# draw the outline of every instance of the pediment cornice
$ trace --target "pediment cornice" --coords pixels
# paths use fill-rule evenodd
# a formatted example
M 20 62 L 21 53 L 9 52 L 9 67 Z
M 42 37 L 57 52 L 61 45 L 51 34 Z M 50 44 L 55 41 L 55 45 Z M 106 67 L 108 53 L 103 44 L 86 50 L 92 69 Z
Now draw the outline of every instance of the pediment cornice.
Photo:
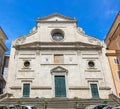
M 64 74 L 64 72 L 68 73 L 68 70 L 60 66 L 58 66 L 54 68 L 51 70 L 51 73 L 55 73 L 54 72 L 56 73 L 61 72 L 59 73 L 63 72 Z
M 79 42 L 58 42 L 60 43 L 56 42 L 34 42 L 32 43 L 25 44 L 19 45 L 14 45 L 13 47 L 16 49 L 31 49 L 29 50 L 36 49 L 42 49 L 40 50 L 45 49 L 45 50 L 49 49 L 47 50 L 52 49 L 50 50 L 56 49 L 60 49 L 58 50 L 62 49 L 60 50 L 65 49 L 100 49 L 103 47 L 99 45 L 95 45 Z
M 61 15 L 62 14 L 54 13 L 56 14 L 52 14 L 48 16 L 46 16 L 42 18 L 37 19 L 36 21 L 37 23 L 41 23 L 42 21 L 42 23 L 47 22 L 51 22 L 49 23 L 53 22 L 57 22 L 55 21 L 47 21 L 47 20 L 52 18 L 55 17 L 61 18 L 65 20 L 66 21 L 58 21 L 61 22 L 77 22 L 77 20 L 76 19 L 65 16 Z

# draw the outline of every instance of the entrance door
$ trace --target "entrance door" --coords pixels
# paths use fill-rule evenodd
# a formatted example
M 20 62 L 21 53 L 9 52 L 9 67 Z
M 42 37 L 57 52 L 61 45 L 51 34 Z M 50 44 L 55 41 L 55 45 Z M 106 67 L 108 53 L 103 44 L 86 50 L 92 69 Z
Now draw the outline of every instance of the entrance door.
M 99 96 L 97 84 L 90 84 L 91 88 L 92 98 L 99 98 Z
M 29 97 L 30 93 L 30 84 L 23 84 L 23 97 Z
M 65 76 L 55 76 L 55 97 L 66 97 L 66 89 L 65 80 Z

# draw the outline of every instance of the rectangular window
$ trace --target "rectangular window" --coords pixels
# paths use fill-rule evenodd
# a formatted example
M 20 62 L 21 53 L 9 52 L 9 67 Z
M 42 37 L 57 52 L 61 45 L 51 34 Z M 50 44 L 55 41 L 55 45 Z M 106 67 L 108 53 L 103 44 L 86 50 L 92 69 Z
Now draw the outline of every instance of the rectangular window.
M 120 81 L 120 71 L 118 71 L 118 77 Z
M 90 83 L 91 90 L 92 98 L 99 98 L 98 88 L 97 84 L 93 83 L 91 85 Z
M 114 63 L 118 65 L 119 63 L 120 65 L 120 62 L 118 58 L 114 58 Z
M 23 97 L 29 97 L 30 91 L 30 84 L 28 83 L 24 84 L 23 85 Z
M 54 63 L 59 64 L 60 63 L 64 63 L 64 58 L 63 54 L 55 54 L 54 57 Z

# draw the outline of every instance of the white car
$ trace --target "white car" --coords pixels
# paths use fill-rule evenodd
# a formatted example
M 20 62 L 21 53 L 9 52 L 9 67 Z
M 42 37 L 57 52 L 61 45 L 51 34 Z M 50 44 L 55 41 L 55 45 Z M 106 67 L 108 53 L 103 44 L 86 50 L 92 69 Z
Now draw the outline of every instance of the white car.
M 113 107 L 112 109 L 120 109 L 120 106 L 115 106 L 117 107 Z
M 21 105 L 22 109 L 37 109 L 35 106 L 25 105 Z

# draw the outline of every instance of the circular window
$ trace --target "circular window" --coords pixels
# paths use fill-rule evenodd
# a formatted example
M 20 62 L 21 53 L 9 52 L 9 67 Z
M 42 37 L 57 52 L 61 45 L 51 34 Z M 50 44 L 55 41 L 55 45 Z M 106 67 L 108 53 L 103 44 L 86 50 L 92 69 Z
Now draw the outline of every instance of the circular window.
M 25 67 L 29 67 L 30 66 L 30 62 L 29 61 L 25 61 L 24 64 Z
M 89 67 L 94 67 L 95 65 L 96 64 L 92 61 L 89 61 L 88 63 Z
M 60 29 L 55 29 L 51 31 L 51 35 L 53 40 L 56 41 L 62 41 L 64 38 L 64 31 Z
M 52 36 L 53 40 L 58 41 L 60 41 L 64 39 L 64 35 L 63 34 L 59 32 L 55 32 L 55 34 L 54 32 Z

